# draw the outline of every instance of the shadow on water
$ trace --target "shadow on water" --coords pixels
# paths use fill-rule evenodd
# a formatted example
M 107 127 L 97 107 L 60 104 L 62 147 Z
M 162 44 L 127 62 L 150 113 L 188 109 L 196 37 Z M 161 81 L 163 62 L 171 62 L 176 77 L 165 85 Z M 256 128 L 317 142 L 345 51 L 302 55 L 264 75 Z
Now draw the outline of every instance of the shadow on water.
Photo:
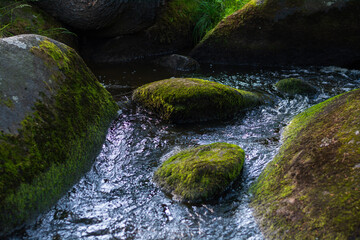
M 91 170 L 49 211 L 38 218 L 37 222 L 26 227 L 25 232 L 21 237 L 27 239 L 246 239 L 263 239 L 249 207 L 250 196 L 248 190 L 269 161 L 273 159 L 281 144 L 280 136 L 283 128 L 294 116 L 309 107 L 330 97 L 360 87 L 360 72 L 332 67 L 320 68 L 264 69 L 226 68 L 215 66 L 208 66 L 196 73 L 174 73 L 148 64 L 92 67 L 101 82 L 114 96 L 121 107 L 118 118 L 111 125 L 104 145 Z M 170 77 L 200 77 L 238 88 L 263 92 L 274 98 L 271 103 L 240 114 L 229 121 L 191 124 L 178 126 L 166 123 L 135 105 L 131 100 L 132 90 L 146 83 Z M 237 144 L 245 150 L 246 156 L 242 177 L 220 199 L 210 203 L 194 206 L 179 203 L 164 195 L 152 181 L 152 176 L 157 167 L 170 156 L 184 148 L 221 141 Z M 312 98 L 297 96 L 290 98 L 284 97 L 273 86 L 278 80 L 288 77 L 300 77 L 314 85 L 318 90 L 318 94 Z

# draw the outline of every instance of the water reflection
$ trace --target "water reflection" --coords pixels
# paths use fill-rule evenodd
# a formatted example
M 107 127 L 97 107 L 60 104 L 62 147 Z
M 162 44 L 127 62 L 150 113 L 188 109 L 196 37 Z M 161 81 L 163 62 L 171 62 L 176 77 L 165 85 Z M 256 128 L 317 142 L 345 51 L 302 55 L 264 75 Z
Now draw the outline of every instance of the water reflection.
M 271 70 L 259 70 L 253 69 L 242 71 L 238 69 L 219 70 L 212 66 L 200 73 L 187 75 L 193 77 L 201 77 L 246 90 L 254 90 L 267 93 L 274 99 L 272 103 L 241 114 L 229 121 L 177 126 L 165 123 L 135 105 L 129 100 L 132 89 L 145 83 L 169 77 L 169 73 L 158 71 L 151 76 L 152 69 L 131 71 L 123 79 L 124 70 L 98 69 L 97 73 L 101 78 L 102 82 L 117 98 L 122 109 L 118 118 L 112 123 L 102 150 L 90 171 L 47 213 L 40 216 L 37 222 L 27 227 L 26 232 L 21 238 L 30 239 L 210 239 L 250 239 L 254 240 L 263 238 L 252 215 L 252 211 L 248 205 L 250 197 L 248 191 L 250 186 L 264 168 L 268 162 L 272 160 L 281 144 L 280 135 L 283 128 L 295 115 L 312 105 L 340 93 L 360 87 L 360 72 L 337 68 L 322 68 Z M 182 149 L 200 144 L 207 144 L 220 141 L 237 144 L 246 151 L 246 159 L 242 177 L 222 198 L 212 203 L 196 206 L 185 205 L 177 202 L 162 193 L 152 181 L 152 176 L 157 167 L 169 156 Z M 302 77 L 318 88 L 320 92 L 313 98 L 298 96 L 291 98 L 286 98 L 273 87 L 276 81 L 286 77 Z

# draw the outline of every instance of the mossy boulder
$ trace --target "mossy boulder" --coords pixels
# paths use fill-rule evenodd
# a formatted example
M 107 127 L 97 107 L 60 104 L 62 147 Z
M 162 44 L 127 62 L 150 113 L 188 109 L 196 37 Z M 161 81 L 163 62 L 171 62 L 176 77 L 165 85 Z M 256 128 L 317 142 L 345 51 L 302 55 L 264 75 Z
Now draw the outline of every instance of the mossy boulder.
M 154 180 L 161 188 L 164 192 L 172 195 L 180 201 L 194 204 L 209 201 L 225 192 L 229 187 L 241 174 L 245 156 L 244 152 L 239 146 L 226 143 L 214 143 L 182 151 L 171 157 L 161 165 L 154 175 Z
M 226 119 L 232 116 L 239 111 L 256 106 L 263 103 L 262 95 L 233 88 L 218 83 L 200 79 L 188 78 L 175 78 L 173 79 L 167 79 L 147 84 L 135 90 L 133 94 L 132 99 L 148 109 L 154 112 L 166 121 L 177 123 L 182 123 L 222 119 Z
M 0 38 L 23 34 L 36 34 L 46 36 L 66 44 L 72 47 L 76 47 L 77 41 L 75 34 L 74 34 L 69 31 L 59 22 L 54 18 L 42 10 L 35 6 L 30 3 L 26 3 L 25 1 L 1 0 L 0 3 Z
M 273 161 L 268 165 L 255 184 L 252 189 L 254 196 L 252 203 L 255 214 L 259 221 L 263 232 L 268 239 L 359 239 L 360 217 L 360 88 L 353 91 L 337 96 L 310 108 L 294 118 L 284 132 L 283 137 L 284 143 Z
M 201 63 L 205 62 L 226 64 L 279 66 L 280 65 L 332 65 L 345 66 L 358 63 L 360 59 L 360 24 L 360 1 L 356 0 L 252 0 L 238 11 L 224 19 L 211 31 L 193 51 L 190 55 Z
M 88 68 L 83 61 L 73 49 L 57 41 L 38 35 L 20 35 L 13 37 L 0 39 L 0 160 L 0 235 L 8 233 L 25 223 L 32 220 L 41 212 L 45 211 L 61 197 L 89 169 L 100 150 L 106 135 L 107 129 L 111 121 L 117 114 L 118 107 L 110 95 L 102 86 Z
M 314 87 L 305 81 L 301 79 L 295 78 L 286 78 L 288 79 L 283 79 L 279 81 L 275 84 L 276 88 L 281 92 L 292 96 L 297 94 L 304 95 L 311 95 L 316 94 L 317 91 L 316 91 L 315 87 Z

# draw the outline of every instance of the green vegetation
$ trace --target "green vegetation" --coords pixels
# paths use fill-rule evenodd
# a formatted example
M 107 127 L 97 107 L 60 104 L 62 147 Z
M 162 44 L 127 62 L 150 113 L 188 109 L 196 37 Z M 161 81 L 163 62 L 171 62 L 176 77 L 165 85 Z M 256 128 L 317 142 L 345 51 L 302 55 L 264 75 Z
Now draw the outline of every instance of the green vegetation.
M 135 90 L 133 94 L 133 100 L 141 104 L 145 107 L 156 113 L 166 121 L 177 123 L 204 121 L 220 119 L 225 119 L 233 116 L 237 112 L 263 103 L 262 95 L 246 91 L 236 89 L 217 83 L 200 79 L 186 78 L 187 79 L 178 78 L 176 79 L 167 79 L 147 84 Z
M 34 107 L 34 112 L 22 121 L 22 126 L 17 135 L 0 133 L 0 229 L 5 232 L 9 231 L 34 217 L 40 212 L 44 211 L 53 204 L 80 178 L 83 173 L 89 169 L 103 142 L 109 122 L 116 116 L 117 106 L 108 92 L 104 89 L 74 50 L 64 45 L 59 46 L 48 40 L 43 40 L 39 46 L 31 49 L 32 54 L 42 59 L 52 75 L 51 79 L 57 83 L 58 87 L 50 90 L 53 96 L 42 95 L 42 100 L 37 102 Z
M 207 145 L 201 146 L 192 149 L 184 150 L 166 160 L 162 165 L 154 174 L 154 179 L 165 192 L 174 195 L 184 202 L 197 203 L 209 200 L 223 193 L 231 184 L 235 180 L 240 176 L 244 161 L 245 155 L 243 150 L 238 146 L 226 143 L 215 143 Z
M 15 35 L 24 34 L 36 34 L 46 36 L 57 40 L 65 43 L 71 46 L 73 45 L 73 39 L 76 35 L 65 28 L 58 22 L 52 17 L 37 7 L 30 4 L 32 1 L 21 0 L 17 1 L 9 0 L 0 0 L 0 37 L 10 37 Z
M 266 168 L 253 187 L 254 198 L 252 204 L 259 219 L 264 233 L 270 239 L 357 239 L 360 222 L 360 190 L 358 184 L 360 180 L 359 166 L 360 162 L 360 89 L 335 97 L 312 107 L 295 117 L 283 133 L 284 143 L 276 157 Z

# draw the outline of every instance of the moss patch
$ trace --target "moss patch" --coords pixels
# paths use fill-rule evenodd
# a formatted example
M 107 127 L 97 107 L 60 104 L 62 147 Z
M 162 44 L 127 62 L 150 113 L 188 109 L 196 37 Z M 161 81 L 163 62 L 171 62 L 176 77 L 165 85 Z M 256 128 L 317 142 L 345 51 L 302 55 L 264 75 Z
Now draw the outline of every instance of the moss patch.
M 309 109 L 294 118 L 283 134 L 284 143 L 275 159 L 268 165 L 253 187 L 254 198 L 252 203 L 265 235 L 270 239 L 360 239 L 359 231 L 360 227 L 360 128 L 360 90 L 355 90 L 328 100 Z
M 245 156 L 244 151 L 236 145 L 224 143 L 213 143 L 213 144 L 201 146 L 196 148 L 183 151 L 173 156 L 163 163 L 161 167 L 154 173 L 154 179 L 165 192 L 174 195 L 184 202 L 196 203 L 203 202 L 218 196 L 226 190 L 234 180 L 240 176 Z
M 52 96 L 43 94 L 42 99 L 35 104 L 33 114 L 28 115 L 22 122 L 18 135 L 0 133 L 0 219 L 0 225 L 1 233 L 9 232 L 26 221 L 32 219 L 40 212 L 44 211 L 58 200 L 80 177 L 84 172 L 88 171 L 102 144 L 110 121 L 115 117 L 118 108 L 109 93 L 104 89 L 74 50 L 63 45 L 56 44 L 49 40 L 44 40 L 38 46 L 31 49 L 32 53 L 43 60 L 52 74 L 52 80 L 57 83 L 57 87 L 50 89 Z
M 286 78 L 288 79 L 283 79 L 276 83 L 276 88 L 281 92 L 291 95 L 299 94 L 304 95 L 312 95 L 316 93 L 316 89 L 308 83 L 303 80 L 295 78 Z
M 168 79 L 155 82 L 145 85 L 135 90 L 133 94 L 133 99 L 152 111 L 158 114 L 164 120 L 177 123 L 203 121 L 218 119 L 225 119 L 230 117 L 240 110 L 261 104 L 263 102 L 261 96 L 257 94 L 232 88 L 221 84 L 205 80 L 189 78 L 179 78 L 175 79 Z

